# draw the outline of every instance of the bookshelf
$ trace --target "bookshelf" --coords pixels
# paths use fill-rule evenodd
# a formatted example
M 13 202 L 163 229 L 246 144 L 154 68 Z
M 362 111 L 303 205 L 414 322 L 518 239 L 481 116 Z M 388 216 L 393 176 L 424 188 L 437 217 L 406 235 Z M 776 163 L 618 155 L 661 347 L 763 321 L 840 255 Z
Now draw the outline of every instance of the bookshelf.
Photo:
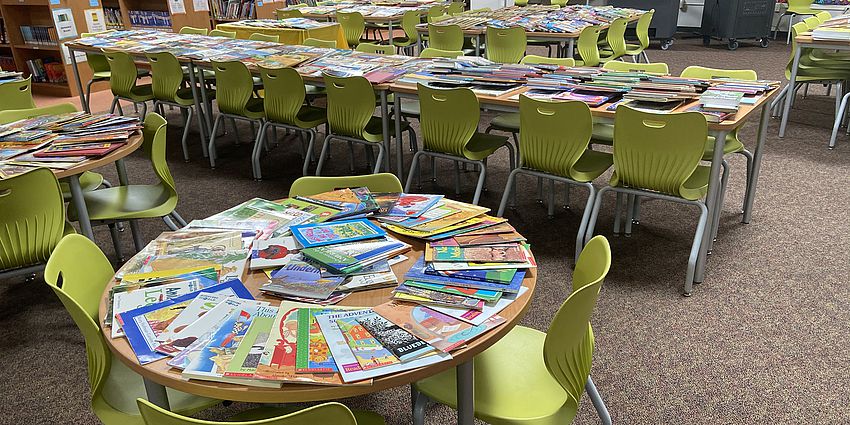
M 203 10 L 195 11 L 192 0 L 182 0 L 185 13 L 171 13 L 168 0 L 103 0 L 103 6 L 104 12 L 111 24 L 107 27 L 117 29 L 155 29 L 165 31 L 177 32 L 184 26 L 189 26 L 210 29 L 210 12 Z
M 18 70 L 12 54 L 12 47 L 8 37 L 5 20 L 0 12 L 0 69 L 5 70 Z
M 233 22 L 246 19 L 254 19 L 260 17 L 266 17 L 259 13 L 260 9 L 269 9 L 271 14 L 274 14 L 273 3 L 260 0 L 209 0 L 211 12 L 212 28 L 221 23 Z

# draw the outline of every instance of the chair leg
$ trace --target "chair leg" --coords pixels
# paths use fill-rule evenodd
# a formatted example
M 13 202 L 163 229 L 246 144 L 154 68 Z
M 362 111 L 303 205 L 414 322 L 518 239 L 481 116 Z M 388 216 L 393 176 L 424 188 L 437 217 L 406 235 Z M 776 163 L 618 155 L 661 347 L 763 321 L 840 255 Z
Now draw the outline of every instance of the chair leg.
M 828 146 L 829 149 L 833 149 L 836 143 L 837 136 L 839 128 L 845 114 L 848 102 L 848 99 L 850 99 L 850 92 L 841 98 L 840 103 L 836 111 L 835 118 L 831 135 Z M 837 90 L 836 97 L 839 95 Z
M 718 231 L 721 212 L 723 208 L 723 203 L 725 199 L 725 194 L 728 181 L 729 171 L 729 167 L 728 162 L 724 159 L 721 164 L 722 165 L 721 182 L 720 186 L 718 190 L 720 191 L 717 195 L 716 199 L 718 199 L 712 224 L 712 239 L 708 241 L 709 247 L 708 253 L 710 254 L 713 247 L 713 243 L 716 239 Z
M 379 152 L 377 158 L 375 162 L 374 168 L 372 173 L 375 174 L 379 173 L 381 169 L 384 155 L 385 155 L 385 149 L 383 143 L 377 143 Z M 371 153 L 371 146 L 369 146 L 370 150 Z
M 623 199 L 623 195 L 621 192 L 617 192 L 616 197 L 614 223 L 614 227 L 613 231 L 614 235 L 619 235 L 620 233 L 621 207 Z
M 143 243 L 137 221 L 135 220 L 129 220 L 129 223 L 134 244 L 134 246 L 137 252 L 141 251 L 144 247 L 145 244 Z
M 516 176 L 522 169 L 516 168 L 510 172 L 503 194 L 498 211 L 497 216 L 502 217 L 506 208 L 508 200 L 514 189 L 514 185 Z
M 543 194 L 543 179 L 540 177 L 538 177 L 537 182 L 538 182 L 537 186 L 537 198 L 536 202 L 539 204 L 543 204 L 543 198 L 542 200 Z
M 486 164 L 482 161 L 477 161 L 480 170 L 478 182 L 474 195 L 472 205 L 478 205 L 479 201 L 480 195 L 483 190 L 486 179 Z
M 167 215 L 162 217 L 162 219 L 169 228 L 173 231 L 175 231 L 179 230 L 179 226 L 177 226 L 170 216 L 168 215 Z
M 124 259 L 122 251 L 120 245 L 120 241 L 118 231 L 116 227 L 116 223 L 109 223 L 108 226 L 113 244 L 117 262 L 119 263 L 123 263 Z
M 594 232 L 596 223 L 598 219 L 598 215 L 601 205 L 603 198 L 603 194 L 608 191 L 611 190 L 610 187 L 604 187 L 597 193 L 595 198 L 593 204 L 590 217 L 587 222 L 585 237 L 585 241 L 589 241 L 592 237 Z M 576 258 L 578 258 L 580 251 L 576 253 Z
M 708 212 L 707 208 L 704 203 L 700 202 L 697 204 L 701 212 L 690 254 L 688 262 L 688 266 L 684 289 L 684 294 L 686 297 L 691 295 L 696 264 L 699 253 L 700 247 L 703 242 L 703 234 L 706 224 Z
M 455 194 L 456 196 L 460 194 L 460 165 L 458 161 L 454 161 L 455 177 L 454 181 L 455 185 Z
M 348 142 L 349 151 L 350 157 L 350 171 L 353 175 L 353 173 L 355 169 L 354 159 L 355 155 L 354 151 L 353 142 Z
M 143 119 L 147 114 L 147 105 L 146 101 L 141 103 L 142 107 L 142 113 L 140 117 Z M 134 105 L 135 107 L 135 104 Z
M 625 236 L 630 238 L 632 231 L 632 224 L 635 200 L 636 196 L 631 194 L 627 196 L 626 220 L 625 223 Z
M 554 218 L 555 194 L 555 182 L 552 178 L 549 181 L 549 198 L 547 207 L 548 209 L 547 214 L 550 219 Z
M 216 154 L 215 149 L 215 142 L 217 135 L 217 131 L 220 123 L 222 122 L 223 116 L 219 114 L 214 121 L 213 127 L 211 132 L 210 139 L 208 143 L 208 150 L 207 148 L 209 159 L 211 169 L 215 169 L 215 158 Z
M 748 204 L 749 199 L 751 195 L 750 188 L 751 173 L 753 161 L 753 154 L 746 149 L 738 153 L 746 157 L 746 180 L 747 188 L 745 191 L 744 199 L 744 203 L 742 207 L 742 213 L 744 209 L 744 206 Z
M 254 146 L 252 152 L 252 162 L 253 176 L 256 181 L 260 181 L 262 178 L 260 162 L 260 157 L 263 150 L 263 144 L 265 141 L 268 128 L 268 122 L 263 122 L 260 127 L 259 131 L 256 133 Z M 252 120 L 252 129 L 256 128 Z
M 90 111 L 90 109 L 91 88 L 94 82 L 94 80 L 90 80 L 87 85 L 85 95 L 86 109 Z
M 320 176 L 324 161 L 329 147 L 329 143 L 333 135 L 327 135 L 324 140 L 321 152 L 319 158 L 316 170 L 316 176 Z
M 422 155 L 422 151 L 417 151 L 414 155 L 412 159 L 411 167 L 409 171 L 404 190 L 405 193 L 410 193 L 411 186 L 413 179 L 414 175 L 416 175 L 419 167 L 419 160 Z
M 571 200 L 570 199 L 571 189 L 571 185 L 567 184 L 565 188 L 565 199 L 563 205 L 563 209 L 565 210 L 569 210 L 570 208 L 570 204 Z
M 413 425 L 424 425 L 425 414 L 425 410 L 429 401 L 428 397 L 424 394 L 418 391 L 415 391 L 415 396 L 412 401 L 413 406 L 413 410 L 412 414 L 413 418 Z
M 176 210 L 171 212 L 171 215 L 180 226 L 183 227 L 187 226 L 187 222 L 182 218 Z
M 197 114 L 197 111 L 193 110 L 194 114 L 200 118 L 196 120 L 198 124 L 198 130 L 200 135 L 201 145 L 203 155 L 205 158 L 209 157 L 208 147 L 207 143 L 204 142 L 203 137 L 205 133 L 204 125 L 204 120 L 200 119 L 201 115 Z M 194 105 L 193 108 L 197 108 Z
M 306 153 L 304 157 L 304 162 L 302 168 L 302 173 L 305 177 L 308 172 L 309 165 L 312 159 L 314 144 L 315 139 L 317 135 L 315 129 L 311 129 L 306 132 L 309 136 L 308 140 L 308 144 Z
M 575 261 L 577 261 L 582 248 L 587 241 L 585 240 L 587 228 L 593 203 L 594 203 L 596 195 L 596 191 L 592 183 L 589 182 L 584 184 L 588 190 L 588 196 L 584 208 L 576 240 L 576 248 Z
M 585 389 L 603 425 L 611 425 L 612 423 L 610 415 L 590 375 L 589 374 L 585 385 Z
M 113 100 L 110 107 L 110 114 L 114 114 L 116 107 L 118 104 L 118 98 L 116 95 L 113 99 Z
M 192 121 L 193 115 L 193 108 L 181 108 L 181 111 L 185 111 L 186 117 L 184 123 L 184 129 L 181 142 L 183 151 L 184 159 L 187 162 L 189 162 L 188 144 L 188 136 L 190 125 Z
M 233 128 L 235 140 L 234 144 L 239 145 L 240 143 L 240 139 L 238 130 L 235 119 L 231 117 L 230 119 L 231 127 Z

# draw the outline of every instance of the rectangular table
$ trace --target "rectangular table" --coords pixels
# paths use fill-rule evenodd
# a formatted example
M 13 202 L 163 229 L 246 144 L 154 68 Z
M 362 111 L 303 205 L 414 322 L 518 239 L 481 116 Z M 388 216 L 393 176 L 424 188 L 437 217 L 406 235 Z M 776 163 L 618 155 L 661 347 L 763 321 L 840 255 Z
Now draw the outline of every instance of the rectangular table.
M 256 27 L 244 24 L 238 22 L 217 24 L 217 29 L 236 33 L 236 38 L 243 39 L 248 39 L 252 33 L 259 33 L 272 36 L 277 35 L 280 43 L 284 44 L 297 45 L 303 44 L 304 40 L 311 38 L 330 41 L 336 41 L 338 48 L 348 49 L 349 46 L 339 23 L 329 22 L 324 24 L 323 26 L 309 29 Z

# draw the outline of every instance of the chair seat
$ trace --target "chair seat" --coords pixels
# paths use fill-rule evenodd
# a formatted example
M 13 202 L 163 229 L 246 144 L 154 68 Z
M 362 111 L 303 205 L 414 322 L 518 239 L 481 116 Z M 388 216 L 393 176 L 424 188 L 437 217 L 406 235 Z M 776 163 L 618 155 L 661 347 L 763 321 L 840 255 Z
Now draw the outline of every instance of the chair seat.
M 187 87 L 188 88 L 181 88 L 176 91 L 174 98 L 174 102 L 181 105 L 185 106 L 189 106 L 194 105 L 194 97 L 191 88 Z M 200 90 L 205 90 L 208 99 L 214 99 L 216 93 L 214 89 L 208 89 L 204 87 Z
M 612 145 L 613 138 L 614 132 L 614 128 L 613 124 L 605 123 L 594 123 L 592 129 L 592 134 L 591 143 L 598 144 L 608 145 Z
M 687 180 L 683 183 L 679 194 L 673 194 L 673 197 L 677 195 L 684 199 L 693 201 L 698 200 L 705 196 L 707 192 L 710 174 L 710 166 L 699 165 Z M 626 186 L 620 183 L 616 170 L 613 172 L 610 182 L 612 186 Z
M 590 150 L 586 150 L 574 165 L 570 177 L 576 181 L 583 182 L 588 182 L 592 181 L 608 170 L 613 164 L 613 157 L 611 153 Z
M 87 192 L 92 191 L 100 187 L 104 180 L 103 176 L 101 174 L 89 171 L 85 171 L 79 177 L 80 185 L 83 192 Z M 60 187 L 64 200 L 69 201 L 72 197 L 70 187 L 70 185 L 66 179 L 60 179 Z
M 575 415 L 577 406 L 548 371 L 543 361 L 543 346 L 547 334 L 527 327 L 517 326 L 503 338 L 474 359 L 474 398 L 475 416 L 483 421 L 496 424 L 518 423 L 570 424 Z M 456 371 L 452 368 L 444 372 L 415 383 L 416 388 L 430 398 L 443 404 L 456 407 Z
M 262 98 L 251 97 L 248 101 L 245 108 L 245 112 L 244 116 L 248 118 L 255 119 L 259 119 L 265 117 L 264 108 L 264 102 Z
M 626 50 L 625 51 L 626 55 L 633 56 L 639 54 L 644 51 L 644 48 L 639 44 L 628 44 L 627 42 L 626 46 Z
M 723 150 L 724 155 L 732 153 L 736 153 L 744 151 L 745 147 L 741 141 L 737 137 L 737 132 L 731 132 L 727 134 Z M 710 161 L 713 157 L 715 138 L 712 136 L 708 136 L 705 147 L 705 152 L 702 160 Z
M 243 422 L 254 421 L 272 418 L 284 415 L 298 411 L 303 409 L 298 407 L 272 407 L 260 407 L 244 411 L 228 418 L 227 422 Z M 381 416 L 373 412 L 360 410 L 351 410 L 354 416 L 358 425 L 384 425 L 385 421 Z
M 318 86 L 310 85 L 305 85 L 305 91 L 307 96 L 317 96 L 326 95 L 326 89 L 327 88 Z
M 382 142 L 383 140 L 382 121 L 380 117 L 373 116 L 366 125 L 363 132 L 363 139 L 370 142 Z M 401 121 L 401 131 L 403 132 L 407 130 L 410 126 L 409 122 Z M 390 134 L 394 134 L 394 128 L 391 122 Z
M 144 84 L 140 85 L 137 85 L 131 89 L 129 98 L 137 102 L 141 102 L 151 100 L 155 99 L 154 98 L 151 84 Z
M 296 118 L 296 125 L 304 129 L 314 128 L 327 122 L 327 110 L 323 108 L 311 106 L 302 106 L 298 112 Z
M 93 73 L 91 80 L 94 81 L 98 81 L 109 80 L 111 77 L 111 71 L 99 71 Z M 150 75 L 150 70 L 143 68 L 137 68 L 137 77 L 141 77 Z
M 490 124 L 493 128 L 500 131 L 513 132 L 518 132 L 520 128 L 520 113 L 507 113 L 505 114 L 500 114 L 493 118 Z
M 391 43 L 393 46 L 400 47 L 407 47 L 413 45 L 417 43 L 417 40 L 404 36 L 400 37 L 396 37 L 392 38 Z
M 463 150 L 465 157 L 471 160 L 482 160 L 487 157 L 506 144 L 508 141 L 507 137 L 496 135 L 476 132 L 467 143 Z
M 84 197 L 90 220 L 119 220 L 160 217 L 171 213 L 176 205 L 177 199 L 170 197 L 167 189 L 160 185 L 129 185 L 96 190 L 84 193 Z M 77 212 L 73 205 L 69 206 L 68 215 L 73 220 L 78 220 Z

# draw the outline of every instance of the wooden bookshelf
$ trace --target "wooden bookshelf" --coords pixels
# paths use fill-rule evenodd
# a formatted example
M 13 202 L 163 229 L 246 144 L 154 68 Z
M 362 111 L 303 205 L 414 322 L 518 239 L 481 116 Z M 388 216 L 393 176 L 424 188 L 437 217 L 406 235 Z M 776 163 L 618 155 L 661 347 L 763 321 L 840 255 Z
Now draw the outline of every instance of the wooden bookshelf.
M 17 65 L 14 60 L 12 50 L 12 46 L 8 38 L 7 27 L 4 17 L 2 15 L 2 11 L 0 11 L 0 69 L 5 70 L 17 70 Z
M 116 8 L 120 9 L 124 29 L 154 29 L 166 31 L 178 32 L 182 27 L 187 26 L 211 29 L 210 11 L 195 11 L 191 0 L 183 0 L 185 13 L 172 13 L 168 5 L 167 0 L 104 0 L 104 7 Z M 131 23 L 130 16 L 130 11 L 151 11 L 164 12 L 168 14 L 171 22 L 171 26 L 156 26 L 135 24 Z
M 211 23 L 214 29 L 219 23 L 226 23 L 239 21 L 244 19 L 273 18 L 275 7 L 278 3 L 273 3 L 262 0 L 209 0 L 210 5 Z M 253 12 L 247 17 L 230 17 L 224 16 L 226 13 L 226 6 L 231 3 L 238 3 L 244 7 L 249 7 L 253 3 Z M 214 12 L 217 8 L 216 4 L 222 4 L 223 8 L 217 16 Z

